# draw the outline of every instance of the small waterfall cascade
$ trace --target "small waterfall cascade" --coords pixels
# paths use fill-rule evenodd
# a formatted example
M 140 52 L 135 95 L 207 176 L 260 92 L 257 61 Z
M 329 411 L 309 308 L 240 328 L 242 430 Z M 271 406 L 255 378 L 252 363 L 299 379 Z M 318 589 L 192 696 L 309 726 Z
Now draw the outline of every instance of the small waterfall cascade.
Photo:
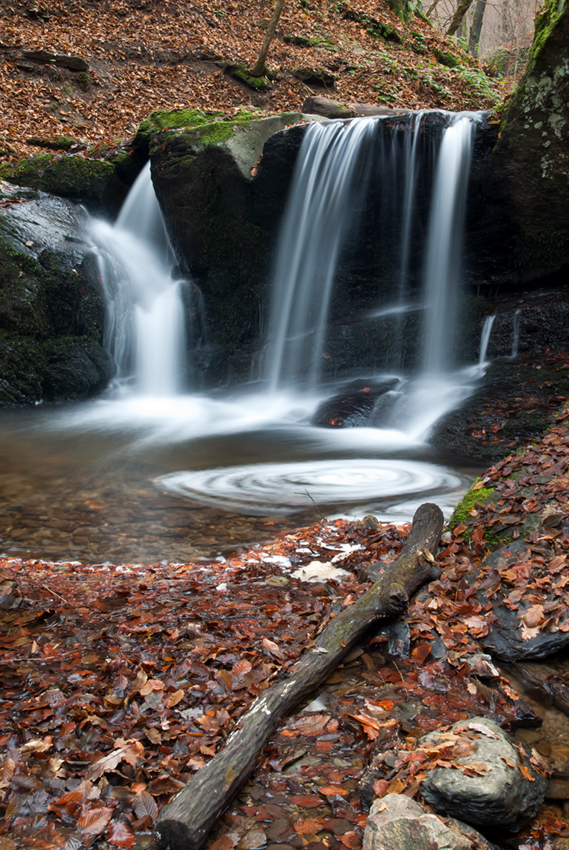
M 303 374 L 310 382 L 315 379 L 322 353 L 329 303 L 339 256 L 350 231 L 357 223 L 353 218 L 367 190 L 372 162 L 362 160 L 363 141 L 374 133 L 375 119 L 369 118 L 351 122 L 314 123 L 308 126 L 299 155 L 279 244 L 276 266 L 267 371 L 271 391 Z
M 96 246 L 100 275 L 107 301 L 107 324 L 104 344 L 117 363 L 119 381 L 133 378 L 139 394 L 150 396 L 172 396 L 183 389 L 184 363 L 186 345 L 185 312 L 183 292 L 188 283 L 175 274 L 176 260 L 153 187 L 148 164 L 138 177 L 127 198 L 115 224 L 97 220 L 91 222 L 91 235 Z
M 492 329 L 496 316 L 494 313 L 486 317 L 484 321 L 481 336 L 478 368 L 483 368 L 486 362 L 486 358 L 488 346 Z
M 470 114 L 457 114 L 444 132 L 438 158 L 428 234 L 425 283 L 425 305 L 426 311 L 423 371 L 426 375 L 435 376 L 448 373 L 451 365 L 453 330 L 455 326 L 456 302 L 459 287 L 467 185 L 470 166 L 473 134 L 475 125 Z

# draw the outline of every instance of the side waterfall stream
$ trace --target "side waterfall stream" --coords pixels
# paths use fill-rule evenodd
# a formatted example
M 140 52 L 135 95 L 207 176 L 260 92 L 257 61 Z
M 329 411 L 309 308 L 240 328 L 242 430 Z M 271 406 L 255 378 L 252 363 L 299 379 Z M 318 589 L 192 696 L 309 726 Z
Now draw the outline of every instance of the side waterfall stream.
M 90 230 L 108 300 L 107 345 L 118 366 L 117 378 L 104 397 L 79 405 L 3 415 L 2 422 L 0 495 L 6 517 L 0 525 L 0 550 L 8 554 L 112 562 L 184 561 L 227 553 L 283 530 L 316 522 L 320 512 L 328 516 L 375 514 L 381 521 L 406 522 L 422 500 L 436 501 L 448 515 L 477 470 L 470 466 L 450 467 L 425 442 L 434 423 L 470 393 L 483 365 L 453 370 L 452 337 L 454 298 L 460 276 L 461 239 L 472 139 L 477 118 L 472 113 L 450 117 L 431 163 L 433 187 L 420 304 L 407 283 L 415 234 L 414 195 L 418 178 L 420 112 L 412 121 L 401 162 L 388 144 L 373 162 L 364 155 L 380 118 L 310 125 L 300 153 L 284 221 L 276 267 L 271 330 L 263 380 L 221 393 L 192 392 L 186 354 L 204 339 L 203 307 L 198 289 L 179 273 L 147 168 L 135 184 L 115 225 L 94 220 Z M 335 430 L 310 424 L 316 407 L 343 386 L 343 382 L 318 382 L 338 258 L 360 223 L 355 214 L 370 184 L 380 179 L 386 214 L 401 220 L 399 292 L 393 303 L 377 307 L 402 331 L 400 316 L 412 309 L 426 312 L 422 365 L 413 373 L 403 373 L 399 354 L 374 368 L 373 380 L 388 378 L 393 386 L 380 405 L 382 411 L 361 427 Z

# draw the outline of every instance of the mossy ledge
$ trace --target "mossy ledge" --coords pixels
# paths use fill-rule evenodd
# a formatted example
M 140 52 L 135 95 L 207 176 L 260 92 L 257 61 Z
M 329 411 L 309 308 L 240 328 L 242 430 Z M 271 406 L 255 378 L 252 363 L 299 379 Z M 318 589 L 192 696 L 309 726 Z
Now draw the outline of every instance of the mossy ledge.
M 130 182 L 124 179 L 127 172 L 124 154 L 117 163 L 110 161 L 80 156 L 43 153 L 13 162 L 0 165 L 0 178 L 17 185 L 41 190 L 65 198 L 83 203 L 94 213 L 107 215 L 113 217 L 117 214 L 130 188 Z M 132 180 L 139 169 L 134 168 Z

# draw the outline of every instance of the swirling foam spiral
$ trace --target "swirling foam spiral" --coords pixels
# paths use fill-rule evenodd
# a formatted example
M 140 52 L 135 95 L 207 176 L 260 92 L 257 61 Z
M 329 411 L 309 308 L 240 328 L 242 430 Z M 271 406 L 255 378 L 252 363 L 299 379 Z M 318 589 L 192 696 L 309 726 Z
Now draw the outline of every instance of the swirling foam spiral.
M 402 504 L 406 499 L 419 496 L 428 498 L 464 488 L 464 482 L 458 475 L 442 467 L 417 461 L 378 459 L 364 459 L 350 460 L 340 459 L 287 463 L 273 463 L 176 472 L 155 479 L 156 485 L 198 503 L 250 515 L 290 514 L 310 507 L 312 499 L 319 506 L 337 506 L 347 513 L 362 513 L 354 509 L 365 504 L 377 514 L 401 514 Z M 404 514 L 413 513 L 409 506 Z

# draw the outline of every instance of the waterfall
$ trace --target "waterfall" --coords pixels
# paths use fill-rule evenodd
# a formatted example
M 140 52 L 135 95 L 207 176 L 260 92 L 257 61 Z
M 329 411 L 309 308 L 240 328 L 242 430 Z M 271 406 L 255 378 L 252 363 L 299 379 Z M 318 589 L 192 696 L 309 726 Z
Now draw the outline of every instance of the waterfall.
M 101 280 L 105 291 L 107 306 L 107 318 L 104 345 L 116 361 L 119 379 L 134 378 L 139 393 L 151 396 L 171 396 L 183 388 L 186 341 L 185 314 L 182 292 L 186 282 L 175 274 L 176 260 L 153 187 L 149 163 L 136 180 L 114 225 L 100 220 L 92 220 L 90 229 L 96 248 Z
M 444 132 L 437 166 L 428 234 L 425 285 L 425 304 L 426 312 L 423 370 L 426 375 L 441 375 L 449 372 L 452 353 L 453 332 L 455 325 L 457 292 L 459 287 L 467 182 L 470 165 L 473 130 L 475 126 L 470 115 L 458 114 Z
M 382 307 L 368 313 L 369 319 L 392 314 L 389 349 L 374 369 L 402 370 L 404 346 L 408 344 L 405 314 L 417 309 L 417 291 L 422 277 L 423 345 L 419 375 L 442 376 L 451 370 L 453 336 L 456 324 L 457 291 L 460 286 L 462 241 L 472 142 L 477 114 L 432 113 L 429 134 L 422 134 L 427 113 L 421 112 L 395 122 L 382 117 L 311 125 L 307 128 L 299 154 L 278 247 L 266 372 L 271 390 L 302 381 L 313 387 L 322 369 L 332 289 L 345 244 L 355 235 L 366 204 L 375 203 L 378 209 L 376 241 L 380 245 L 377 292 Z M 432 192 L 429 212 L 423 200 L 417 205 L 419 180 L 422 199 Z M 376 201 L 368 199 L 369 190 L 373 185 Z M 426 256 L 423 270 L 420 256 Z
M 492 328 L 497 315 L 493 314 L 486 317 L 483 325 L 480 345 L 479 360 L 478 364 L 480 369 L 486 364 L 486 356 Z
M 350 229 L 355 227 L 354 210 L 358 210 L 367 187 L 371 163 L 361 156 L 363 141 L 373 135 L 375 120 L 371 118 L 350 122 L 313 123 L 307 127 L 293 179 L 277 256 L 267 372 L 271 391 L 283 383 L 304 377 L 313 382 L 316 377 L 321 356 L 331 292 L 339 256 Z

